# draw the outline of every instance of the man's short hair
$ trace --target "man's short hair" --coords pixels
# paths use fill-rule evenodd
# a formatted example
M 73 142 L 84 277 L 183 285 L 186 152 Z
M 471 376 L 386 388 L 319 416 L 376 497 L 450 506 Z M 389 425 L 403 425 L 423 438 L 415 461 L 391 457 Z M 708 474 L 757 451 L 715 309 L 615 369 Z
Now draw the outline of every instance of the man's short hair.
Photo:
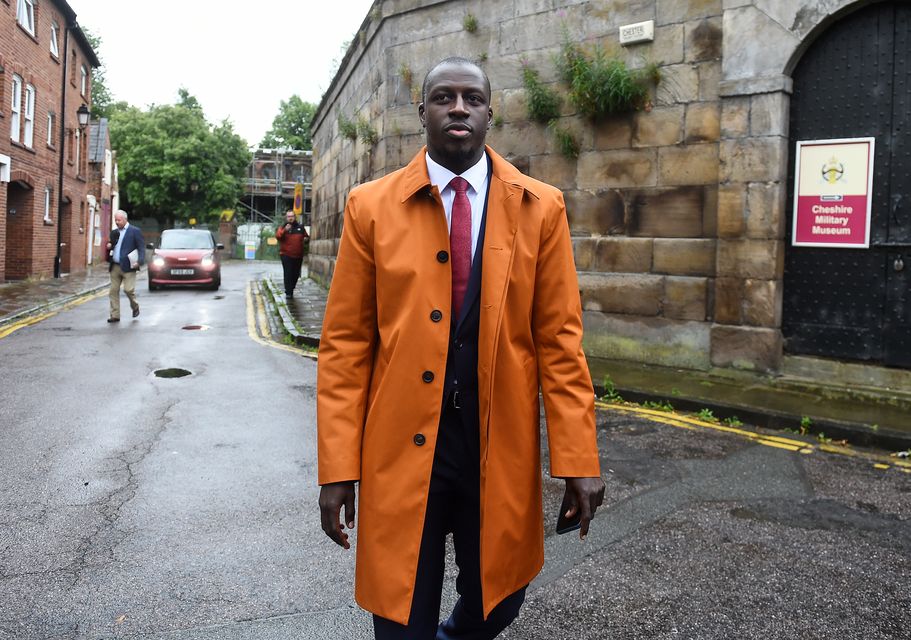
M 127 221 L 129 218 L 127 212 L 119 208 L 115 214 L 116 215 L 122 215 Z
M 428 86 L 428 81 L 432 73 L 438 68 L 445 65 L 465 65 L 473 67 L 480 71 L 484 79 L 488 96 L 490 99 L 491 89 L 490 81 L 486 72 L 480 66 L 477 62 L 462 56 L 451 56 L 443 59 L 438 62 L 429 70 L 425 76 L 422 84 L 421 101 L 424 102 L 426 98 L 426 93 Z

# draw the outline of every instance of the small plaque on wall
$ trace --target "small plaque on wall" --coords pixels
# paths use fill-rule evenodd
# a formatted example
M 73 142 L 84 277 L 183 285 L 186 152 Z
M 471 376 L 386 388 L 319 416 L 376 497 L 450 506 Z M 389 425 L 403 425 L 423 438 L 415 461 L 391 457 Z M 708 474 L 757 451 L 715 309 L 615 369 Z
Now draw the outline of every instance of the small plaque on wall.
M 654 40 L 654 21 L 651 20 L 623 26 L 620 27 L 620 41 L 621 45 L 628 45 L 645 42 L 650 42 Z

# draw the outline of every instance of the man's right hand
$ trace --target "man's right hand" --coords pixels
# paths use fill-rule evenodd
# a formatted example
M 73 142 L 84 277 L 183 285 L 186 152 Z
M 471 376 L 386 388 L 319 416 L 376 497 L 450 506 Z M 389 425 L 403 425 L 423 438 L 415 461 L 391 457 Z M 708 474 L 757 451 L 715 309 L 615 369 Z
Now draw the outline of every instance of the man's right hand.
M 322 530 L 339 546 L 349 549 L 348 534 L 344 532 L 346 525 L 349 530 L 355 527 L 355 489 L 353 480 L 323 485 L 320 492 L 319 502 Z M 345 525 L 340 522 L 341 509 L 344 504 L 345 512 Z

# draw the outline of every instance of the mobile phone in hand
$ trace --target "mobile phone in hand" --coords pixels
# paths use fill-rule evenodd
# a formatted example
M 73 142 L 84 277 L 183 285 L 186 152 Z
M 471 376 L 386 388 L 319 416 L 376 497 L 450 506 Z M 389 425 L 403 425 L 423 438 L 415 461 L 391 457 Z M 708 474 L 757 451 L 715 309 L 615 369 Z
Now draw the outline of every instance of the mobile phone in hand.
M 556 534 L 565 534 L 577 530 L 581 528 L 581 509 L 578 509 L 574 516 L 570 518 L 566 518 L 566 513 L 570 507 L 570 503 L 565 493 L 558 515 L 556 526 Z

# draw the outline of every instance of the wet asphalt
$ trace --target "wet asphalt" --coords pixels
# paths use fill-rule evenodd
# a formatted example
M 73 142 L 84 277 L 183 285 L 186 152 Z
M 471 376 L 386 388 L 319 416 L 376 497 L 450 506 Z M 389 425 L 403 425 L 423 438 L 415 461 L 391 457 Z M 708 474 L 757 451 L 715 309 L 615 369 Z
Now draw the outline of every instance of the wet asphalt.
M 353 554 L 340 551 L 321 534 L 318 526 L 315 442 L 315 362 L 253 341 L 247 330 L 247 285 L 278 266 L 228 263 L 220 292 L 188 290 L 140 291 L 141 318 L 106 325 L 107 299 L 94 299 L 0 339 L 0 609 L 0 638 L 241 640 L 371 638 L 369 618 L 352 601 Z M 586 540 L 547 533 L 545 569 L 531 586 L 520 617 L 501 637 L 519 639 L 908 638 L 911 631 L 911 475 L 897 468 L 879 469 L 868 458 L 795 453 L 706 429 L 686 430 L 633 415 L 601 410 L 597 419 L 607 500 Z M 554 522 L 563 483 L 545 480 L 545 523 Z M 192 375 L 172 379 L 155 377 L 156 369 L 184 367 Z M 456 598 L 449 581 L 444 608 Z

